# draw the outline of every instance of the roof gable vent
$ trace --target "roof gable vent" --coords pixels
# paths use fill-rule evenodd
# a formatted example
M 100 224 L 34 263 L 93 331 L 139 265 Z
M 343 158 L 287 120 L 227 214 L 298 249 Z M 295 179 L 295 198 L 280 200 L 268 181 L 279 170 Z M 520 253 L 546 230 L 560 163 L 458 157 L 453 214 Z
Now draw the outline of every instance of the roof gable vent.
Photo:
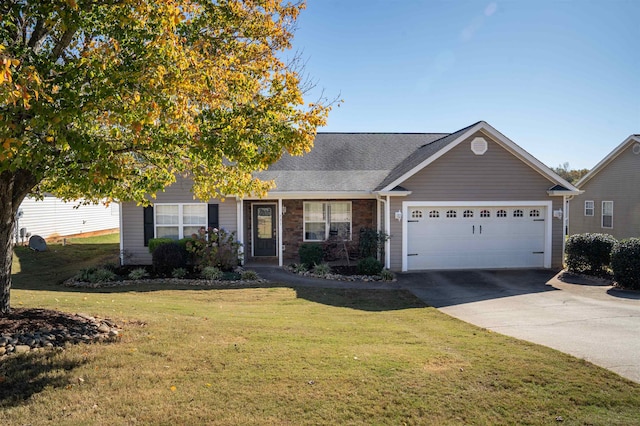
M 640 143 L 636 143 L 633 147 L 632 149 L 633 153 L 637 155 L 640 154 Z
M 487 151 L 488 147 L 487 141 L 484 138 L 480 137 L 475 137 L 471 142 L 471 149 L 474 154 L 478 155 L 482 155 Z

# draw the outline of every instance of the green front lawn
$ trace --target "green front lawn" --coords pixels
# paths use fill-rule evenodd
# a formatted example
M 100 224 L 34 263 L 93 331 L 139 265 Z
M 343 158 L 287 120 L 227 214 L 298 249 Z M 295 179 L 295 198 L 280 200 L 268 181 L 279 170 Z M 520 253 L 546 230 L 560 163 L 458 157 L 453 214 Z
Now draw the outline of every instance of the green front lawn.
M 68 247 L 58 247 L 60 273 L 51 258 L 47 262 L 48 275 L 24 263 L 32 253 L 17 253 L 21 263 L 20 280 L 12 294 L 13 306 L 40 307 L 93 314 L 115 320 L 124 327 L 120 343 L 70 347 L 62 353 L 42 352 L 5 359 L 0 366 L 0 420 L 6 424 L 294 424 L 561 424 L 599 424 L 640 424 L 640 386 L 601 368 L 556 351 L 477 328 L 451 318 L 423 304 L 405 291 L 387 291 L 293 288 L 275 284 L 271 287 L 220 290 L 178 289 L 152 285 L 105 290 L 69 290 L 54 283 L 73 269 L 63 258 Z M 9 389 L 18 381 L 31 383 L 17 394 Z M 91 261 L 79 258 L 77 267 Z

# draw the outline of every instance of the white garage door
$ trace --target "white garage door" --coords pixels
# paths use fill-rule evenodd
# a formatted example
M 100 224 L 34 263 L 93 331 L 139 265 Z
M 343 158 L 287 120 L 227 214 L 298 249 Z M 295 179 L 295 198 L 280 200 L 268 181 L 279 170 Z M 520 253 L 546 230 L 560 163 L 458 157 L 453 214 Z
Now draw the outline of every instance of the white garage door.
M 407 239 L 406 264 L 408 270 L 534 267 L 543 267 L 545 258 L 546 206 L 494 206 L 480 207 L 440 206 L 436 207 L 422 206 L 409 206 L 407 212 Z

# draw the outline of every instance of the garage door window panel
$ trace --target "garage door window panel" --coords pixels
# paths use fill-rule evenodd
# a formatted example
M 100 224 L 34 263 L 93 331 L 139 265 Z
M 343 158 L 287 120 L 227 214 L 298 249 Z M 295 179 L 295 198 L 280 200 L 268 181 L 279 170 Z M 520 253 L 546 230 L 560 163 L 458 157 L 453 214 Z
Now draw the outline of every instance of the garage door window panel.
M 454 210 L 448 210 L 446 213 L 446 217 L 449 218 L 456 218 L 457 216 L 457 212 Z

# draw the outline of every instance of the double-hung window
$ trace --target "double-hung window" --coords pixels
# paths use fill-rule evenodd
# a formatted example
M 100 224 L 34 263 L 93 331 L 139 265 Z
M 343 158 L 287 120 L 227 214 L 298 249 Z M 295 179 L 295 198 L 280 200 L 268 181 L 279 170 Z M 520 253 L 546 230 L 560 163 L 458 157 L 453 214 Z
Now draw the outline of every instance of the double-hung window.
M 613 228 L 613 201 L 602 201 L 602 228 Z
M 332 236 L 347 240 L 351 240 L 352 213 L 351 206 L 351 202 L 304 202 L 304 241 L 323 241 Z
M 594 216 L 594 201 L 592 200 L 585 200 L 584 211 L 584 216 Z
M 189 237 L 193 234 L 197 234 L 200 229 L 207 227 L 207 204 L 155 204 L 155 234 L 156 238 L 163 238 L 180 239 L 185 237 Z

